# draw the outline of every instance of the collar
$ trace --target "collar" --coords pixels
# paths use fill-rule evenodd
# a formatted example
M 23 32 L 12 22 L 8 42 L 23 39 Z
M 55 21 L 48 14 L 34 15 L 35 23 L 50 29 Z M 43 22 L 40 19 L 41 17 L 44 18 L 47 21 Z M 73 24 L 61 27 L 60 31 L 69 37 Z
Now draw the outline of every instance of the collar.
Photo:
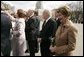
M 56 22 L 58 19 L 59 18 L 55 18 Z
M 72 24 L 71 20 L 67 20 L 65 24 L 60 24 L 64 27 L 68 27 L 69 25 L 73 25 Z
M 52 17 L 50 17 L 45 21 L 48 22 L 48 20 Z
M 32 15 L 28 18 L 32 18 L 30 17 L 34 16 L 34 13 L 32 13 Z

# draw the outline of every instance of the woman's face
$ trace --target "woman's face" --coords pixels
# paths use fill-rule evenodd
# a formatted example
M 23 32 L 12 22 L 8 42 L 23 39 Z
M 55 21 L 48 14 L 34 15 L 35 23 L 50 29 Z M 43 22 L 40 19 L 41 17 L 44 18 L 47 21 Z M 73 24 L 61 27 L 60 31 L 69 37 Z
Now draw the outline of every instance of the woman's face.
M 58 14 L 58 18 L 62 24 L 63 23 L 64 23 L 66 19 L 64 15 L 63 14 L 59 12 Z

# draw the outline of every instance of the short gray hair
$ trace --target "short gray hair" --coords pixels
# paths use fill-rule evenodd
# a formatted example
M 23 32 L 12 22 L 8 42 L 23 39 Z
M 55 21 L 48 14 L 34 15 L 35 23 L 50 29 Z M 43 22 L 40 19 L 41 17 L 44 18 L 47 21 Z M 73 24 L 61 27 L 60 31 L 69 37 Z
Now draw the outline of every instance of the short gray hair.
M 48 10 L 46 9 L 42 12 L 46 12 L 49 16 L 51 16 L 51 12 Z

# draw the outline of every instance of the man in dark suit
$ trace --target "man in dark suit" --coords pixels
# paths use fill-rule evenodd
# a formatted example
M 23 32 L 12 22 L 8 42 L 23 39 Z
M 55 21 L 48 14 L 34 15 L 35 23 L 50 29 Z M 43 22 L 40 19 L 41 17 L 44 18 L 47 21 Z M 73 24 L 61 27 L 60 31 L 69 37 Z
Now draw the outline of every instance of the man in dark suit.
M 42 29 L 40 33 L 41 43 L 40 45 L 41 49 L 41 55 L 44 56 L 52 56 L 52 54 L 49 49 L 49 48 L 51 44 L 51 37 L 52 39 L 55 35 L 56 29 L 56 23 L 50 16 L 50 12 L 48 10 L 44 10 L 43 13 L 43 19 L 45 20 L 42 26 Z M 40 40 L 39 39 L 39 41 L 40 41 Z
M 10 33 L 10 29 L 12 28 L 12 24 L 10 19 L 8 15 L 3 11 L 3 13 L 1 10 L 1 51 L 4 57 L 5 56 L 10 56 L 11 48 L 11 43 L 10 38 L 11 34 Z
M 39 22 L 37 22 L 36 17 L 34 15 L 34 11 L 33 10 L 29 10 L 27 13 L 27 18 L 25 24 L 26 22 L 25 31 L 26 35 L 26 39 L 28 43 L 30 54 L 30 56 L 35 56 L 35 52 L 38 51 L 37 48 L 38 44 L 37 39 L 38 33 L 37 33 L 39 30 L 38 26 L 39 28 Z M 37 23 L 38 23 L 38 24 L 37 25 Z

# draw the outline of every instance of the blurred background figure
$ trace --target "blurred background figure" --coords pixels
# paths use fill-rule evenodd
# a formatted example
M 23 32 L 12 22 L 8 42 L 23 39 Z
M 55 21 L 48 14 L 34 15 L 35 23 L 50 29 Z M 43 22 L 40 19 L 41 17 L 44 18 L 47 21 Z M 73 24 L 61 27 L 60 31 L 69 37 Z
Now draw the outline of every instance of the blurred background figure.
M 52 39 L 55 35 L 56 27 L 56 22 L 51 18 L 50 13 L 48 10 L 44 10 L 42 15 L 44 20 L 42 27 L 42 30 L 40 31 L 39 40 L 41 44 L 40 45 L 41 50 L 40 48 L 41 52 L 41 56 L 52 56 L 52 54 L 50 50 L 49 49 L 49 48 L 51 44 L 51 37 Z
M 38 44 L 37 40 L 39 28 L 39 22 L 37 18 L 36 17 L 38 16 L 35 16 L 34 11 L 29 9 L 27 13 L 27 18 L 25 22 L 26 26 L 25 31 L 26 37 L 27 43 L 28 41 L 27 45 L 29 46 L 30 56 L 35 56 L 35 52 L 38 52 Z
M 1 51 L 4 57 L 5 56 L 10 56 L 11 48 L 11 37 L 10 30 L 12 29 L 12 25 L 10 17 L 4 12 L 9 10 L 9 8 L 7 9 L 6 10 L 5 5 L 1 4 Z
M 17 17 L 19 18 L 16 18 L 15 25 L 15 26 L 13 30 L 13 34 L 12 45 L 13 52 L 13 56 L 24 56 L 25 54 L 25 49 L 26 51 L 25 46 L 26 46 L 25 43 L 26 45 L 25 40 L 26 42 L 25 37 L 25 31 L 24 33 L 25 29 L 25 20 L 26 14 L 22 9 L 18 9 L 17 12 Z

